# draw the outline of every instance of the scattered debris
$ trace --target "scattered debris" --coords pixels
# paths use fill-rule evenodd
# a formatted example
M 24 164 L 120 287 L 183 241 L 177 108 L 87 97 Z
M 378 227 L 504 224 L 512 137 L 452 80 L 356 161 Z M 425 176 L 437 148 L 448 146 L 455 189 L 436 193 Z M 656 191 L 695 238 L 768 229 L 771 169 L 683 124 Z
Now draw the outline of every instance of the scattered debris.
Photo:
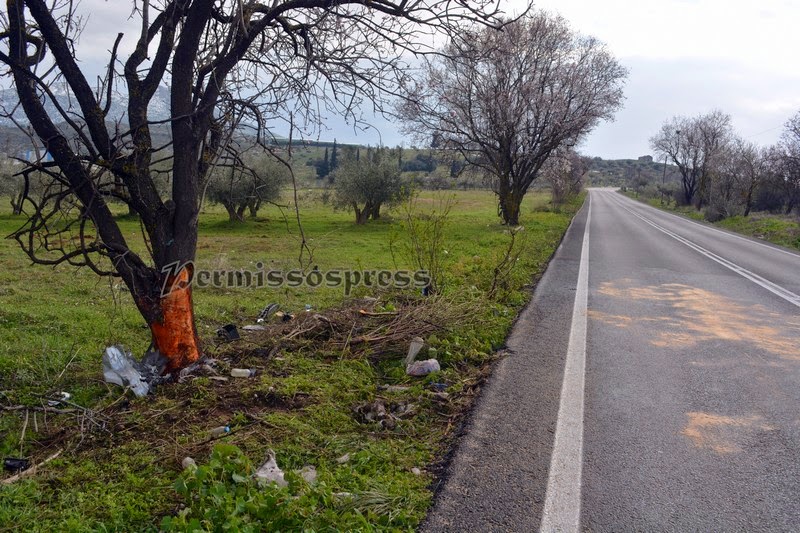
M 182 460 L 181 464 L 184 470 L 185 469 L 192 469 L 192 470 L 197 468 L 197 464 L 193 458 L 187 456 Z
M 305 304 L 305 312 L 310 312 L 312 310 L 312 306 L 309 304 Z
M 274 314 L 279 310 L 279 304 L 275 303 L 270 303 L 260 312 L 258 316 L 257 320 L 258 324 L 267 320 Z
M 262 325 L 246 325 L 241 328 L 245 331 L 264 331 L 268 328 Z
M 310 465 L 306 465 L 300 470 L 294 472 L 299 475 L 309 484 L 312 485 L 316 483 L 317 477 L 317 472 L 315 467 Z
M 445 392 L 432 392 L 431 395 L 434 399 L 442 401 L 446 401 L 449 400 L 449 394 Z
M 107 347 L 102 359 L 104 378 L 106 382 L 118 385 L 123 387 L 130 386 L 136 396 L 141 397 L 146 396 L 150 389 L 150 385 L 142 375 L 140 370 L 141 366 L 129 353 L 125 352 L 123 347 L 115 345 L 116 346 Z
M 405 365 L 407 366 L 414 362 L 418 354 L 421 350 L 424 345 L 424 340 L 420 337 L 414 337 L 411 341 L 409 347 L 407 355 L 405 359 Z
M 64 402 L 70 400 L 73 396 L 67 392 L 62 391 L 55 394 L 54 397 L 57 399 L 48 400 L 48 406 L 52 407 L 56 407 L 60 405 Z
M 277 465 L 274 451 L 270 449 L 263 465 L 253 474 L 255 478 L 275 483 L 280 487 L 286 487 L 288 484 L 284 478 L 284 473 Z
M 228 324 L 217 330 L 217 336 L 222 340 L 227 341 L 231 341 L 236 340 L 240 338 L 237 328 L 234 324 Z
M 49 462 L 57 458 L 64 450 L 58 450 L 58 451 L 49 456 L 41 462 L 8 478 L 2 480 L 0 483 L 5 484 L 10 484 L 26 476 L 30 475 L 35 474 L 37 470 Z
M 411 472 L 415 475 L 420 476 L 422 473 L 421 469 L 420 469 L 417 467 L 413 467 L 412 469 L 411 467 Z
M 230 372 L 230 377 L 241 378 L 249 378 L 254 377 L 256 373 L 255 369 L 232 368 Z
M 3 466 L 6 471 L 13 472 L 18 472 L 26 470 L 30 467 L 30 462 L 28 459 L 20 458 L 5 458 L 3 462 Z
M 437 359 L 429 359 L 422 361 L 416 361 L 410 364 L 406 368 L 407 375 L 419 377 L 427 375 L 433 372 L 437 372 L 441 370 L 440 364 Z
M 448 385 L 445 383 L 435 383 L 431 384 L 432 389 L 437 392 L 444 392 L 447 388 Z
M 227 425 L 223 426 L 219 426 L 215 428 L 213 428 L 210 432 L 212 437 L 218 437 L 226 434 L 230 432 L 230 427 Z
M 374 400 L 376 401 L 360 404 L 353 408 L 353 413 L 358 421 L 365 424 L 376 423 L 382 428 L 391 430 L 395 428 L 397 419 L 407 418 L 416 414 L 417 410 L 415 404 L 406 402 L 390 403 L 388 407 L 382 400 Z
M 275 313 L 275 317 L 276 316 L 280 318 L 282 322 L 288 322 L 295 318 L 295 314 L 286 313 L 279 311 Z
M 229 381 L 229 378 L 224 376 L 209 376 L 208 379 L 221 382 L 225 382 Z
M 186 378 L 200 373 L 201 371 L 211 379 L 218 379 L 216 367 L 217 361 L 214 359 L 202 357 L 201 359 L 181 370 L 178 375 L 177 381 L 180 383 L 184 382 Z
M 344 464 L 350 461 L 350 455 L 349 453 L 345 453 L 345 454 L 337 458 L 336 461 L 339 464 Z

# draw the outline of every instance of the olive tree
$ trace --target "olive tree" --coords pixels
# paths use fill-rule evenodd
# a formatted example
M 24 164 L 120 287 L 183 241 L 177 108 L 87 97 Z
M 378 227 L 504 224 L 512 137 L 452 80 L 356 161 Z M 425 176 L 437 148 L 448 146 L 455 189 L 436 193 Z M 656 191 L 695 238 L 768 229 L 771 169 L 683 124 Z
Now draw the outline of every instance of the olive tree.
M 407 189 L 403 185 L 398 158 L 388 148 L 369 149 L 365 156 L 357 157 L 351 155 L 339 163 L 334 175 L 335 206 L 353 211 L 356 224 L 364 224 L 370 219 L 379 219 L 382 206 L 395 204 L 407 196 Z
M 259 209 L 263 204 L 273 202 L 279 198 L 282 185 L 286 184 L 290 179 L 290 168 L 281 162 L 270 156 L 261 156 L 243 166 L 234 166 L 220 167 L 210 174 L 206 188 L 208 200 L 221 205 L 225 208 L 231 222 L 244 222 L 247 211 L 252 219 L 257 216 Z
M 574 32 L 562 17 L 535 11 L 509 23 L 500 33 L 479 28 L 454 37 L 435 58 L 425 62 L 421 75 L 403 88 L 409 97 L 400 104 L 398 111 L 406 125 L 406 130 L 423 138 L 435 138 L 439 148 L 459 152 L 470 165 L 480 168 L 490 176 L 498 201 L 499 212 L 506 224 L 518 225 L 522 199 L 550 155 L 561 147 L 573 146 L 602 120 L 612 119 L 623 100 L 623 85 L 627 73 L 600 40 Z
M 41 200 L 26 198 L 29 222 L 15 234 L 22 248 L 35 263 L 50 265 L 68 263 L 122 279 L 152 333 L 152 348 L 166 359 L 166 372 L 176 371 L 198 359 L 200 350 L 193 312 L 191 279 L 197 246 L 201 188 L 210 171 L 221 162 L 240 164 L 229 143 L 237 129 L 265 144 L 282 120 L 287 129 L 319 122 L 318 111 L 340 112 L 357 121 L 360 107 L 369 101 L 380 111 L 389 91 L 409 72 L 400 60 L 405 54 L 430 52 L 435 35 L 455 35 L 475 23 L 497 26 L 496 7 L 491 1 L 402 0 L 118 0 L 120 25 L 130 19 L 138 22 L 138 31 L 128 37 L 109 24 L 107 70 L 97 81 L 80 60 L 79 36 L 92 2 L 67 0 L 7 0 L 0 33 L 0 59 L 19 96 L 20 107 L 52 160 L 30 163 L 22 176 L 38 172 L 48 176 L 53 186 Z M 109 205 L 110 196 L 127 204 L 141 221 L 146 247 L 121 230 Z M 169 93 L 169 118 L 158 121 L 150 116 L 149 105 L 158 89 L 166 86 Z M 165 195 L 158 192 L 156 177 L 165 165 L 171 184 Z M 127 112 L 120 118 L 108 114 L 115 101 L 123 103 Z M 70 95 L 67 105 L 55 93 Z

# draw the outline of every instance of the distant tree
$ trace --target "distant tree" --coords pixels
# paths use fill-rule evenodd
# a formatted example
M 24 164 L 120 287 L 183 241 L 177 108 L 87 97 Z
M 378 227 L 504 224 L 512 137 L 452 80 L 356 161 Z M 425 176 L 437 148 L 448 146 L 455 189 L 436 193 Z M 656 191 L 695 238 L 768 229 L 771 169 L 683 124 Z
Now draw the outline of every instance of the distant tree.
M 441 148 L 456 151 L 470 164 L 483 170 L 491 177 L 494 191 L 498 198 L 499 213 L 507 224 L 518 225 L 521 202 L 548 157 L 560 147 L 573 145 L 604 119 L 611 119 L 623 100 L 622 86 L 627 72 L 597 39 L 583 36 L 570 29 L 565 19 L 543 12 L 536 12 L 508 24 L 503 32 L 469 31 L 454 38 L 442 49 L 442 55 L 427 62 L 415 83 L 403 87 L 409 98 L 400 105 L 399 112 L 405 123 L 405 130 L 422 139 L 434 137 Z
M 783 132 L 775 150 L 776 170 L 779 177 L 778 182 L 783 190 L 784 210 L 786 214 L 790 214 L 795 207 L 800 206 L 800 111 L 785 123 Z
M 708 201 L 710 180 L 728 139 L 731 134 L 730 116 L 718 110 L 714 110 L 709 113 L 692 118 L 677 116 L 670 119 L 663 124 L 661 129 L 650 141 L 651 146 L 661 158 L 666 157 L 676 165 L 681 175 L 684 200 L 688 204 L 696 203 L 698 210 Z
M 403 186 L 397 161 L 388 149 L 379 148 L 374 150 L 370 149 L 364 157 L 349 157 L 342 162 L 335 172 L 335 205 L 338 207 L 353 210 L 356 224 L 364 224 L 370 219 L 380 219 L 382 206 L 395 204 L 407 196 L 407 190 Z
M 211 175 L 207 188 L 207 196 L 211 202 L 221 204 L 227 210 L 230 222 L 245 222 L 245 212 L 249 212 L 251 218 L 255 218 L 262 204 L 272 202 L 278 199 L 282 185 L 290 180 L 290 171 L 283 163 L 269 156 L 263 156 L 245 166 L 232 166 L 225 168 L 220 168 Z
M 330 158 L 329 167 L 329 172 L 332 172 L 336 170 L 339 164 L 338 157 L 337 141 L 334 139 L 332 151 Z
M 328 149 L 326 146 L 324 153 L 324 158 L 321 160 L 317 160 L 315 165 L 316 171 L 317 179 L 321 179 L 329 175 L 331 170 L 330 166 Z
M 545 163 L 540 171 L 544 180 L 550 185 L 553 205 L 560 205 L 568 198 L 582 191 L 585 176 L 588 171 L 588 160 L 571 149 L 565 148 L 556 151 Z

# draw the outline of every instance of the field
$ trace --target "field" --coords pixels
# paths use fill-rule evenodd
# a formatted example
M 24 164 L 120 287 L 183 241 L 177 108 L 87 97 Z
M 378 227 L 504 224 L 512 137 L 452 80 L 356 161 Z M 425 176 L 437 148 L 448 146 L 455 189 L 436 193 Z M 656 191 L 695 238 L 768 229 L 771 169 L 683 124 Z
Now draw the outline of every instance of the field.
M 100 279 L 87 270 L 34 266 L 11 239 L 0 240 L 0 452 L 3 457 L 26 457 L 35 463 L 61 452 L 35 475 L 0 486 L 0 530 L 36 531 L 155 530 L 222 529 L 411 530 L 420 522 L 430 503 L 434 481 L 463 414 L 472 401 L 513 320 L 581 203 L 581 198 L 554 211 L 543 192 L 528 197 L 523 205 L 523 229 L 516 238 L 514 269 L 500 280 L 503 290 L 489 296 L 496 266 L 502 265 L 511 237 L 497 217 L 494 197 L 486 190 L 452 193 L 422 193 L 416 207 L 424 212 L 452 196 L 454 200 L 440 252 L 446 270 L 440 296 L 425 298 L 416 291 L 356 289 L 353 298 L 376 297 L 370 304 L 378 319 L 410 308 L 454 318 L 425 336 L 426 345 L 442 364 L 443 370 L 422 378 L 406 377 L 401 359 L 407 344 L 389 349 L 332 348 L 324 343 L 283 343 L 256 334 L 228 344 L 216 340 L 215 331 L 223 324 L 253 324 L 259 311 L 270 301 L 298 314 L 355 309 L 365 301 L 346 298 L 341 288 L 198 288 L 195 292 L 196 318 L 207 356 L 217 359 L 222 377 L 232 365 L 257 369 L 255 378 L 220 380 L 205 373 L 180 383 L 163 385 L 154 395 L 141 399 L 102 380 L 101 355 L 106 345 L 123 344 L 139 357 L 147 347 L 150 334 L 117 280 Z M 355 226 L 348 212 L 337 212 L 320 202 L 318 190 L 301 190 L 302 226 L 312 251 L 311 264 L 323 272 L 336 268 L 365 269 L 411 269 L 401 207 L 365 226 Z M 201 216 L 198 269 L 252 269 L 260 262 L 270 269 L 299 269 L 299 233 L 291 212 L 272 206 L 244 224 L 231 224 L 222 210 L 211 207 Z M 285 488 L 259 486 L 249 476 L 272 449 L 290 484 Z M 386 424 L 364 419 L 365 406 L 377 400 L 406 412 Z M 7 236 L 22 223 L 0 198 L 0 233 Z M 317 481 L 310 485 L 291 472 L 309 465 L 316 467 Z M 70 402 L 50 407 L 46 401 L 61 390 L 71 393 Z M 138 221 L 122 220 L 125 234 L 138 234 Z M 183 471 L 181 460 L 192 456 L 201 468 Z M 212 428 L 228 425 L 230 434 L 212 436 Z

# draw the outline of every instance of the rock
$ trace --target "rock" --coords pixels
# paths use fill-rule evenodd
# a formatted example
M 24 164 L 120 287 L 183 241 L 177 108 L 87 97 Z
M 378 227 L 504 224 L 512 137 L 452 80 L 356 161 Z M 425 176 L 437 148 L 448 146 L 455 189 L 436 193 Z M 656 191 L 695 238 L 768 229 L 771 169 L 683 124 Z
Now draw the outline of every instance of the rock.
M 418 467 L 413 467 L 412 469 L 411 467 L 411 472 L 415 475 L 419 476 L 423 473 L 422 472 Z
M 197 465 L 194 459 L 190 457 L 186 456 L 182 461 L 181 464 L 184 469 L 196 469 Z

